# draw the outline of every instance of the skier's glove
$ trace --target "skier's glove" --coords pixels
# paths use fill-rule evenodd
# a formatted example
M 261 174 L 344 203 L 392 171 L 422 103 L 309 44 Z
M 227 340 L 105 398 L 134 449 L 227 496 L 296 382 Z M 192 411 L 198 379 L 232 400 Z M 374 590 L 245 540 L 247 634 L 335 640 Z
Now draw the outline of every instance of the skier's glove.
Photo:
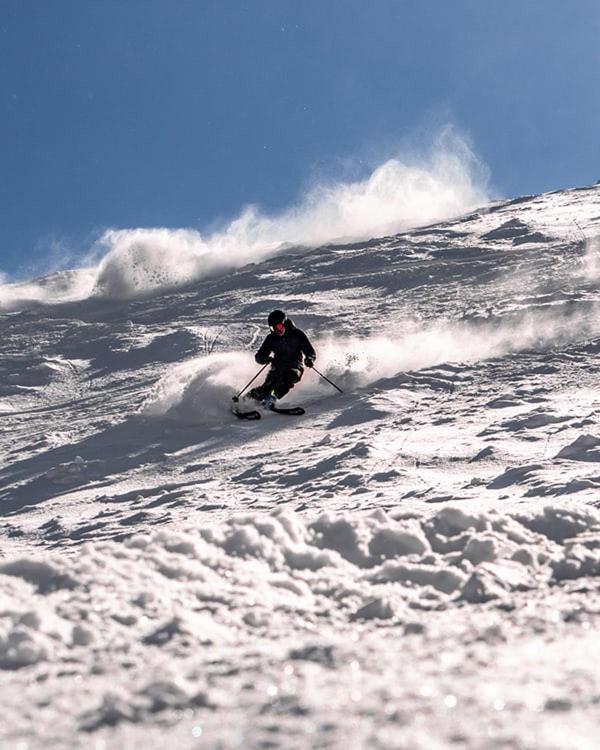
M 308 357 L 306 358 L 305 359 L 305 365 L 310 368 L 312 368 L 314 365 L 314 358 Z

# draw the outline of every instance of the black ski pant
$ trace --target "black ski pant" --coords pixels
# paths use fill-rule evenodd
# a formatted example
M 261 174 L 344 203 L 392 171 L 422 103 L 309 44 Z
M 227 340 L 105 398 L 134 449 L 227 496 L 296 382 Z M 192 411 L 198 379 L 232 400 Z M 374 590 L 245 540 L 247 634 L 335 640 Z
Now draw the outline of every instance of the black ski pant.
M 263 384 L 250 390 L 248 394 L 249 397 L 257 400 L 261 400 L 271 393 L 277 398 L 280 399 L 287 394 L 302 377 L 303 370 L 300 368 L 288 368 L 272 368 L 269 372 Z

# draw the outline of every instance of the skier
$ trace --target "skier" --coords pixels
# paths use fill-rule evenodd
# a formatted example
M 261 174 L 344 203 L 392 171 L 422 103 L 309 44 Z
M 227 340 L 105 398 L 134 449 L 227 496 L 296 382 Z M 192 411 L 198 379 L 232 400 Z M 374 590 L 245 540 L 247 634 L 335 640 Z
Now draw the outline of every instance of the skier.
M 274 407 L 276 401 L 286 395 L 293 386 L 300 381 L 304 370 L 302 360 L 304 354 L 304 364 L 308 367 L 312 367 L 316 358 L 316 354 L 305 333 L 294 325 L 282 310 L 273 310 L 268 317 L 268 324 L 271 330 L 255 355 L 256 362 L 261 365 L 273 363 L 263 384 L 249 391 L 248 396 L 260 402 L 268 408 Z

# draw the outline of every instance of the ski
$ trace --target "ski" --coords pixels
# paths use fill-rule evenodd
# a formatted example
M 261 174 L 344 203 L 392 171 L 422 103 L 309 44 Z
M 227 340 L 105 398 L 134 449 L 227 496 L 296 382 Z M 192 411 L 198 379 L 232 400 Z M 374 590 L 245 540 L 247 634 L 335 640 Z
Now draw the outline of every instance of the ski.
M 231 410 L 233 414 L 240 419 L 249 420 L 256 420 L 261 419 L 261 415 L 259 411 L 255 410 L 250 410 L 244 411 L 236 407 Z
M 239 397 L 233 397 L 234 404 L 232 406 L 232 413 L 240 419 L 251 420 L 256 420 L 261 419 L 262 415 L 261 412 L 256 409 L 245 410 L 239 407 Z M 280 414 L 287 415 L 292 415 L 299 416 L 305 414 L 305 409 L 301 407 L 278 407 L 272 404 L 266 408 L 270 411 Z
M 269 409 L 276 413 L 287 415 L 295 415 L 299 416 L 305 414 L 305 409 L 301 407 L 277 407 L 273 406 Z

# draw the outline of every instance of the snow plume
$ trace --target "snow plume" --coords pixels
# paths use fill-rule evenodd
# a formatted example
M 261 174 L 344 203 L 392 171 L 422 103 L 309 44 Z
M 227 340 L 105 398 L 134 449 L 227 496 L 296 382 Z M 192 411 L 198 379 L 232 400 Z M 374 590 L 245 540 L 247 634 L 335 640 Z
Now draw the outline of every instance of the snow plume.
M 60 271 L 32 281 L 19 283 L 4 283 L 0 277 L 0 312 L 10 312 L 35 307 L 40 305 L 61 303 L 81 300 L 90 296 L 94 291 L 97 275 L 96 268 L 82 268 L 66 271 Z
M 587 282 L 597 282 L 600 278 L 600 235 L 586 240 L 584 255 L 582 261 L 582 271 L 581 275 Z
M 63 296 L 49 292 L 42 280 L 23 285 L 0 285 L 0 309 L 16 309 L 33 301 L 50 303 L 91 296 L 128 299 L 175 287 L 238 268 L 251 262 L 260 262 L 291 245 L 317 246 L 331 240 L 357 240 L 396 233 L 414 227 L 456 216 L 488 201 L 486 171 L 465 141 L 447 127 L 436 139 L 426 155 L 416 158 L 392 158 L 381 164 L 365 179 L 351 182 L 326 182 L 314 185 L 296 204 L 278 214 L 268 216 L 255 206 L 246 207 L 237 218 L 219 231 L 204 235 L 192 229 L 142 228 L 107 231 L 94 246 L 90 257 L 104 256 L 97 266 L 82 270 L 84 277 L 70 283 Z
M 375 169 L 367 179 L 357 182 L 320 184 L 313 187 L 298 204 L 275 216 L 264 215 L 256 206 L 250 206 L 224 229 L 206 237 L 193 230 L 141 229 L 108 232 L 100 241 L 108 250 L 98 269 L 97 292 L 110 297 L 126 298 L 179 285 L 240 267 L 250 262 L 259 262 L 292 244 L 315 246 L 330 240 L 355 240 L 390 234 L 462 213 L 488 200 L 482 166 L 463 140 L 448 130 L 439 137 L 425 160 L 418 164 L 392 158 Z
M 149 417 L 166 417 L 184 424 L 209 423 L 222 418 L 223 412 L 231 407 L 231 397 L 238 391 L 256 374 L 257 368 L 252 357 L 248 353 L 232 352 L 221 354 L 212 354 L 206 357 L 192 359 L 170 369 L 168 374 L 161 380 L 141 408 L 141 415 Z
M 380 380 L 446 363 L 473 363 L 529 349 L 542 349 L 559 344 L 565 344 L 593 334 L 598 325 L 598 310 L 593 306 L 590 311 L 565 314 L 557 311 L 537 310 L 506 320 L 479 323 L 448 321 L 439 321 L 426 326 L 418 322 L 405 322 L 402 329 L 394 339 L 384 337 L 313 339 L 318 354 L 317 367 L 347 393 Z M 158 384 L 140 411 L 147 417 L 166 417 L 183 424 L 212 423 L 231 407 L 231 397 L 257 373 L 257 367 L 250 352 L 229 352 L 190 360 L 172 369 Z M 302 381 L 292 392 L 288 400 L 315 401 L 332 394 L 332 387 L 315 374 L 305 371 Z M 256 385 L 264 381 L 262 376 L 256 380 Z
M 420 323 L 405 323 L 403 332 L 392 339 L 380 337 L 323 341 L 317 348 L 320 362 L 324 364 L 324 373 L 346 390 L 367 385 L 381 379 L 446 363 L 472 363 L 530 349 L 543 349 L 560 344 L 566 344 L 594 334 L 598 327 L 598 309 L 594 306 L 587 312 L 566 313 L 555 310 L 535 310 L 505 320 L 463 323 L 454 321 L 441 321 L 425 326 Z

